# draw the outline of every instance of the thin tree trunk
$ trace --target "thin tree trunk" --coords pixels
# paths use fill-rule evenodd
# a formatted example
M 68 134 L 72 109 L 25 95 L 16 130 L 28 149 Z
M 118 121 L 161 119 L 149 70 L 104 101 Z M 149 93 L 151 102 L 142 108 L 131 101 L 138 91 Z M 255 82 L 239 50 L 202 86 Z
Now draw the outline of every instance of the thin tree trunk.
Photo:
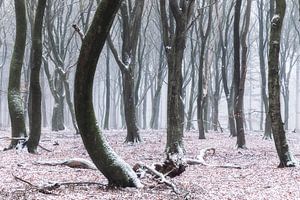
M 280 94 L 279 75 L 279 59 L 280 49 L 281 33 L 283 21 L 285 14 L 286 4 L 285 0 L 276 0 L 276 15 L 272 18 L 271 23 L 271 27 L 269 47 L 269 58 L 268 65 L 269 63 L 268 77 L 269 99 L 269 111 L 271 120 L 272 128 L 273 135 L 276 148 L 280 163 L 279 162 L 279 167 L 292 167 L 296 164 L 292 154 L 290 153 L 289 148 L 287 141 L 281 116 Z
M 109 124 L 110 108 L 110 56 L 109 47 L 107 44 L 106 67 L 106 103 L 105 110 L 104 125 L 104 129 L 108 130 L 109 128 Z
M 32 120 L 30 124 L 30 131 L 29 138 L 27 142 L 28 152 L 33 153 L 37 153 L 37 148 L 40 140 L 41 132 L 41 116 L 42 118 L 41 109 L 41 100 L 42 96 L 40 84 L 40 71 L 42 63 L 42 35 L 43 23 L 44 13 L 46 5 L 46 0 L 39 0 L 38 3 L 35 16 L 33 32 L 32 37 L 32 45 L 30 57 L 31 62 L 32 66 L 31 65 L 30 86 L 30 96 L 29 100 L 32 102 L 29 102 L 30 106 L 28 107 L 32 110 L 29 110 L 30 119 Z

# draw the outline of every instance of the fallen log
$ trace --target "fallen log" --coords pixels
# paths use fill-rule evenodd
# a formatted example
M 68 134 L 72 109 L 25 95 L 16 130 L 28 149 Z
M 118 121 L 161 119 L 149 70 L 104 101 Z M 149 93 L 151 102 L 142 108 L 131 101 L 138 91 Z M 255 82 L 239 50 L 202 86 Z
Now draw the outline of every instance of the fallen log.
M 95 170 L 97 169 L 95 165 L 91 162 L 85 159 L 79 158 L 70 158 L 72 159 L 68 159 L 60 161 L 35 161 L 34 164 L 39 165 L 57 166 L 59 165 L 63 166 L 67 166 L 73 168 L 90 169 Z
M 241 166 L 236 165 L 232 164 L 219 165 L 209 164 L 205 161 L 205 158 L 210 152 L 212 156 L 213 155 L 215 154 L 215 148 L 205 148 L 200 151 L 199 155 L 197 155 L 195 159 L 185 158 L 184 161 L 189 165 L 202 165 L 210 167 L 227 168 L 241 169 Z

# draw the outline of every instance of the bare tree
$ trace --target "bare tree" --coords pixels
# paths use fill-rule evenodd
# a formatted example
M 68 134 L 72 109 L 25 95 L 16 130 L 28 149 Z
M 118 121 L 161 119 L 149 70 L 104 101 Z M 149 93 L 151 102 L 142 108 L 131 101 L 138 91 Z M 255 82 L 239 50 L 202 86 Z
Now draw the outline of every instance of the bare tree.
M 168 66 L 168 86 L 167 109 L 167 142 L 166 146 L 167 160 L 180 164 L 182 156 L 184 155 L 183 134 L 184 110 L 182 96 L 183 77 L 182 76 L 182 65 L 185 47 L 186 45 L 186 37 L 188 30 L 190 20 L 194 10 L 195 1 L 193 0 L 185 1 L 169 0 L 169 10 L 165 0 L 160 0 L 160 11 L 162 27 L 163 40 Z M 170 12 L 167 14 L 168 9 Z
M 30 57 L 32 66 L 31 65 L 30 86 L 30 96 L 29 101 L 30 99 L 29 105 L 30 103 L 29 109 L 30 107 L 29 113 L 32 123 L 30 123 L 30 131 L 29 138 L 27 142 L 28 151 L 31 153 L 36 153 L 40 138 L 41 134 L 41 99 L 42 97 L 40 83 L 40 70 L 42 63 L 42 34 L 44 14 L 45 9 L 47 0 L 39 0 L 38 3 L 35 15 L 34 25 L 32 37 L 32 44 Z
M 264 106 L 264 107 L 266 114 L 265 120 L 264 137 L 265 139 L 271 138 L 271 124 L 270 117 L 268 113 L 269 108 L 268 101 L 267 91 L 266 66 L 265 62 L 266 54 L 266 49 L 268 37 L 268 28 L 265 29 L 264 27 L 268 27 L 269 26 L 265 26 L 264 18 L 267 22 L 268 18 L 263 16 L 268 16 L 268 14 L 264 15 L 264 2 L 263 0 L 259 0 L 258 2 L 257 0 L 258 13 L 259 39 L 259 45 L 258 49 L 259 53 L 260 68 L 261 80 L 261 85 L 262 85 L 261 89 L 262 99 Z M 265 35 L 264 33 L 264 29 L 266 33 Z M 271 6 L 272 8 L 272 3 Z
M 125 118 L 127 129 L 127 133 L 126 142 L 133 143 L 141 141 L 139 130 L 137 126 L 136 113 L 136 109 L 135 80 L 136 54 L 139 35 L 140 30 L 141 26 L 141 20 L 143 12 L 144 4 L 144 0 L 136 0 L 134 6 L 131 5 L 131 1 L 124 1 L 121 5 L 120 12 L 121 10 L 122 28 L 122 54 L 121 58 L 120 58 L 114 45 L 109 36 L 108 43 L 119 67 L 121 72 L 122 78 L 124 108 Z
M 8 100 L 9 110 L 11 122 L 11 132 L 12 138 L 11 143 L 7 149 L 11 149 L 15 147 L 18 143 L 23 138 L 27 136 L 26 131 L 23 106 L 22 99 L 20 92 L 20 86 L 21 72 L 24 59 L 24 55 L 26 43 L 27 24 L 26 17 L 26 9 L 24 0 L 15 0 L 14 3 L 15 7 L 16 23 L 16 35 L 14 48 L 10 66 L 9 78 L 8 93 Z
M 275 14 L 272 19 L 270 24 L 271 28 L 270 34 L 268 63 L 269 67 L 268 74 L 269 102 L 269 111 L 271 119 L 272 129 L 275 144 L 277 152 L 280 162 L 279 167 L 291 167 L 295 166 L 296 162 L 293 157 L 289 150 L 289 147 L 286 140 L 286 136 L 281 116 L 280 107 L 281 109 L 280 100 L 280 96 L 279 73 L 279 64 L 280 48 L 282 27 L 285 14 L 286 6 L 285 0 L 276 0 L 276 7 Z
M 203 77 L 204 73 L 207 73 L 208 68 L 204 69 L 205 67 L 205 54 L 207 50 L 206 47 L 208 39 L 209 36 L 211 32 L 212 22 L 212 6 L 209 6 L 208 16 L 206 28 L 204 28 L 204 25 L 205 21 L 203 9 L 201 10 L 202 14 L 200 19 L 199 22 L 199 30 L 196 32 L 200 35 L 197 37 L 201 40 L 200 51 L 199 61 L 198 82 L 197 104 L 197 118 L 199 133 L 199 139 L 205 139 L 205 130 L 203 118 L 205 106 L 205 101 L 208 100 L 208 91 L 207 82 L 208 80 Z M 206 1 L 203 1 L 202 7 L 204 7 L 204 2 Z
M 125 163 L 112 149 L 108 144 L 98 127 L 97 124 L 93 106 L 93 88 L 94 76 L 98 60 L 116 13 L 121 4 L 121 0 L 102 0 L 98 6 L 98 7 L 91 25 L 83 41 L 78 61 L 75 78 L 75 90 L 74 94 L 76 117 L 82 138 L 85 146 L 91 158 L 97 167 L 108 180 L 110 185 L 126 187 L 137 187 L 141 185 L 135 173 L 128 164 Z

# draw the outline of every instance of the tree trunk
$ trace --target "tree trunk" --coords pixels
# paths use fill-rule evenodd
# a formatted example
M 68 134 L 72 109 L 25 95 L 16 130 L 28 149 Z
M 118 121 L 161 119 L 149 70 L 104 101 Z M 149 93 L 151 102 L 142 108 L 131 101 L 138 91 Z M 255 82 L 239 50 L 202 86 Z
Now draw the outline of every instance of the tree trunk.
M 203 111 L 205 110 L 205 104 L 207 107 L 208 95 L 208 88 L 205 87 L 207 79 L 206 81 L 205 81 L 203 76 L 205 71 L 206 74 L 207 72 L 206 70 L 204 71 L 205 66 L 204 65 L 205 54 L 208 37 L 211 31 L 212 19 L 212 6 L 210 6 L 209 9 L 209 16 L 206 29 L 205 31 L 203 26 L 204 20 L 204 15 L 203 13 L 200 21 L 199 19 L 199 29 L 201 41 L 199 60 L 198 84 L 197 109 L 197 118 L 199 133 L 199 139 L 205 139 L 205 131 L 207 131 L 207 120 L 205 123 L 202 118 L 207 119 L 207 116 L 203 116 L 203 115 L 208 112 Z M 202 6 L 204 6 L 203 3 Z
M 164 79 L 165 66 L 164 62 L 163 51 L 163 43 L 160 47 L 159 60 L 159 65 L 157 73 L 157 87 L 154 93 L 154 97 L 152 101 L 152 111 L 150 123 L 150 128 L 154 129 L 158 129 L 159 116 L 159 112 L 161 96 L 161 92 Z
M 64 103 L 63 84 L 61 79 L 57 77 L 58 76 L 57 74 L 54 83 L 56 90 L 56 92 L 57 98 L 53 99 L 55 100 L 54 108 L 53 106 L 52 121 L 52 131 L 58 131 L 63 130 L 65 129 L 64 120 Z
M 40 138 L 41 134 L 41 99 L 42 97 L 40 83 L 40 70 L 42 62 L 42 35 L 43 23 L 44 13 L 46 5 L 46 0 L 39 0 L 38 3 L 35 16 L 33 32 L 32 37 L 32 45 L 30 57 L 31 62 L 32 66 L 31 65 L 30 86 L 30 98 L 29 98 L 31 102 L 29 102 L 30 106 L 29 114 L 32 121 L 30 124 L 30 133 L 29 138 L 27 142 L 28 152 L 32 153 L 36 153 Z
M 83 142 L 91 158 L 97 167 L 108 180 L 110 185 L 125 187 L 139 187 L 141 185 L 135 173 L 128 164 L 125 163 L 112 149 L 108 144 L 98 127 L 93 107 L 93 82 L 98 60 L 116 13 L 121 3 L 121 0 L 102 0 L 97 9 L 90 27 L 83 41 L 79 57 L 75 78 L 75 91 L 74 93 L 76 117 Z
M 18 138 L 27 136 L 26 131 L 23 106 L 22 99 L 20 92 L 20 86 L 21 72 L 23 63 L 26 40 L 27 25 L 26 18 L 26 9 L 24 0 L 14 0 L 15 7 L 16 21 L 16 35 L 14 48 L 10 66 L 9 78 L 8 89 L 8 104 L 11 122 L 11 127 L 12 135 L 11 133 L 12 138 Z M 18 143 L 19 139 L 12 139 L 8 149 L 14 148 Z
M 110 108 L 110 56 L 109 47 L 107 44 L 106 67 L 106 103 L 105 110 L 104 125 L 104 129 L 108 130 L 109 128 L 109 124 Z
M 178 6 L 178 2 L 173 0 L 169 0 L 170 12 L 170 19 L 168 20 L 165 0 L 160 0 L 160 14 L 162 25 L 162 29 L 163 41 L 167 58 L 168 68 L 168 74 L 167 119 L 167 142 L 166 146 L 167 160 L 171 160 L 179 165 L 183 164 L 181 160 L 184 154 L 183 138 L 184 116 L 184 109 L 182 97 L 182 86 L 183 82 L 182 71 L 182 65 L 185 47 L 186 45 L 186 37 L 188 24 L 194 9 L 194 0 L 182 2 L 180 6 Z
M 244 20 L 244 24 L 241 37 L 242 54 L 241 65 L 240 64 L 240 36 L 239 32 L 240 30 L 239 28 L 240 20 L 241 0 L 237 0 L 235 7 L 234 26 L 234 90 L 235 97 L 234 100 L 234 108 L 236 124 L 237 132 L 237 148 L 246 148 L 245 140 L 244 123 L 244 118 L 243 107 L 245 82 L 246 78 L 247 64 L 247 45 L 246 43 L 249 26 L 250 20 L 251 4 L 251 0 L 248 0 L 247 3 Z
M 280 101 L 280 96 L 279 73 L 279 59 L 280 47 L 281 33 L 284 16 L 285 14 L 286 4 L 285 0 L 276 0 L 276 15 L 274 15 L 271 21 L 271 27 L 269 47 L 269 58 L 268 65 L 269 63 L 268 77 L 269 99 L 269 112 L 271 120 L 272 128 L 273 135 L 276 148 L 280 163 L 278 167 L 290 167 L 295 166 L 295 162 L 293 156 L 289 151 L 289 147 L 287 142 L 283 124 L 281 116 Z
M 271 128 L 270 117 L 268 113 L 269 107 L 268 102 L 266 77 L 266 73 L 265 54 L 265 41 L 267 37 L 264 38 L 264 17 L 263 12 L 264 14 L 263 5 L 264 0 L 257 1 L 258 5 L 258 16 L 259 24 L 258 22 L 259 28 L 259 58 L 260 64 L 261 84 L 261 93 L 264 106 L 265 110 L 265 119 L 264 138 L 266 139 L 271 138 Z
M 135 77 L 136 57 L 136 53 L 139 36 L 141 25 L 141 20 L 143 12 L 144 6 L 144 0 L 135 1 L 133 8 L 129 3 L 124 1 L 121 6 L 122 32 L 122 53 L 121 60 L 116 49 L 113 44 L 110 37 L 108 39 L 108 43 L 122 74 L 123 88 L 123 98 L 133 98 L 131 99 L 124 99 L 124 108 L 125 118 L 127 129 L 127 134 L 125 142 L 133 143 L 141 141 L 139 130 L 137 126 L 136 113 L 136 101 L 137 97 L 134 80 L 139 77 Z M 129 81 L 125 84 L 124 81 Z M 138 85 L 140 83 L 135 83 Z
M 127 72 L 127 71 L 122 73 L 122 75 L 123 81 L 122 79 L 123 86 L 123 90 L 124 108 L 125 118 L 127 129 L 127 134 L 125 142 L 130 143 L 136 143 L 141 142 L 141 139 L 137 125 L 136 118 L 136 109 L 134 95 L 134 78 L 132 72 Z

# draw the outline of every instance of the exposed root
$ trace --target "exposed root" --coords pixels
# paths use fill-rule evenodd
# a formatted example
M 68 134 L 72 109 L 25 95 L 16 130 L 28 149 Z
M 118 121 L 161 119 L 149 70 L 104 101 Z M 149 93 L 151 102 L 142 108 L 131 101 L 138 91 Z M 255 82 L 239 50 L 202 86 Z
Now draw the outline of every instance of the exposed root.
M 145 164 L 141 163 L 137 163 L 133 168 L 136 172 L 141 173 L 141 171 L 143 171 L 145 172 L 141 174 L 148 173 L 158 178 L 159 178 L 159 183 L 163 183 L 172 188 L 172 191 L 177 194 L 181 193 L 180 192 L 176 186 L 176 185 L 166 178 L 166 176 L 158 171 L 153 167 L 151 167 Z
M 36 164 L 41 165 L 56 166 L 60 165 L 64 166 L 67 166 L 73 168 L 90 169 L 96 170 L 97 169 L 95 165 L 89 161 L 81 158 L 74 158 L 70 159 L 61 161 L 37 161 L 33 163 Z

